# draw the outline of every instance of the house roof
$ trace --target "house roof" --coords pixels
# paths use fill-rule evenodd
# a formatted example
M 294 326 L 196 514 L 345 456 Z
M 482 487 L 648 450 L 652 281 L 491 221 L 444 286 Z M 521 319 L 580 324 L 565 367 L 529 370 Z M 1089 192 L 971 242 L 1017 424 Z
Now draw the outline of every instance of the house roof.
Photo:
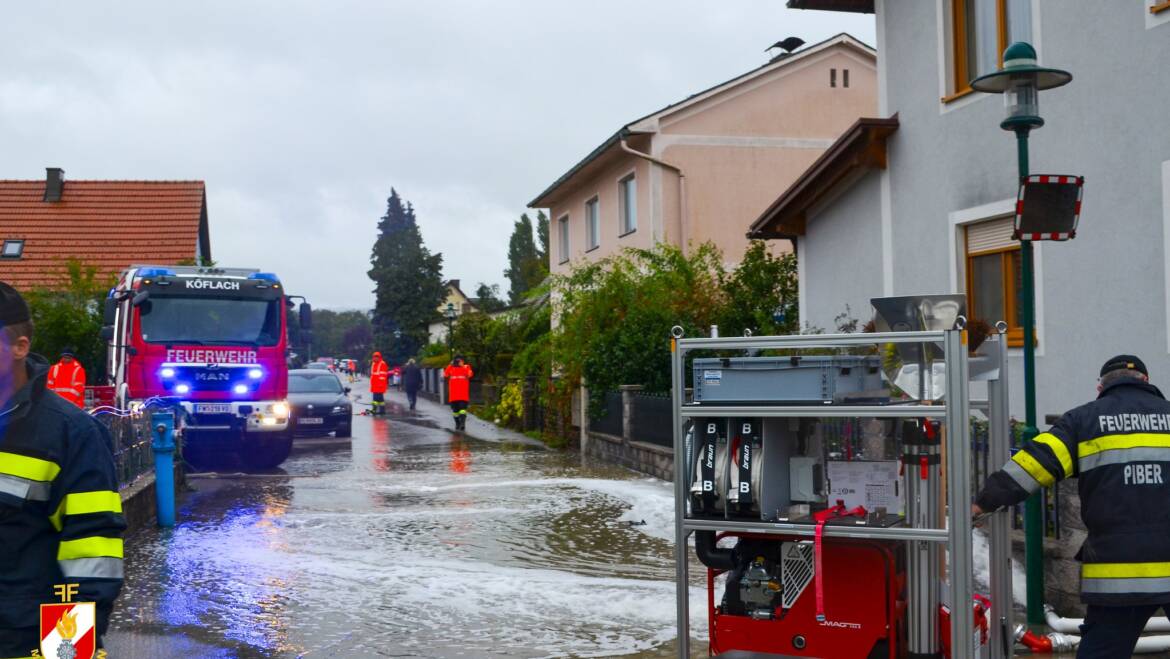
M 876 50 L 847 33 L 840 33 L 835 36 L 804 48 L 791 54 L 775 58 L 767 63 L 733 78 L 691 95 L 681 101 L 673 103 L 625 124 L 551 184 L 527 205 L 532 208 L 544 208 L 550 205 L 547 201 L 566 183 L 575 177 L 603 155 L 619 151 L 621 141 L 635 135 L 655 133 L 657 120 L 666 115 L 700 103 L 731 88 L 788 65 L 805 59 L 838 44 L 846 44 L 872 57 L 876 57 Z
M 806 9 L 863 13 L 875 13 L 875 0 L 788 0 L 786 7 L 796 9 Z
M 198 246 L 204 259 L 211 259 L 204 181 L 123 181 L 65 180 L 59 202 L 45 201 L 46 181 L 0 180 L 0 241 L 23 240 L 23 252 L 20 258 L 0 258 L 0 278 L 21 290 L 53 286 L 63 275 L 63 264 L 74 258 L 98 268 L 98 276 L 115 275 L 133 263 L 149 262 L 167 266 L 195 258 Z
M 896 114 L 889 118 L 861 118 L 847 130 L 786 190 L 750 225 L 747 235 L 749 239 L 764 239 L 787 238 L 804 235 L 809 210 L 842 188 L 856 181 L 861 173 L 871 168 L 885 169 L 886 165 L 886 138 L 898 129 L 899 122 Z

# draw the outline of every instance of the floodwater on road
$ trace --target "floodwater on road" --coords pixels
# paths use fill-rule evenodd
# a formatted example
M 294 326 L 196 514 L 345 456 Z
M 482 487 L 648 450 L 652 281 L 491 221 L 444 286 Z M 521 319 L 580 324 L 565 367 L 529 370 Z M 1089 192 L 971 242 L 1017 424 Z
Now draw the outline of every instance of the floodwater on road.
M 579 457 L 520 442 L 482 442 L 441 429 L 427 416 L 414 417 L 392 402 L 389 418 L 355 417 L 353 441 L 318 441 L 298 448 L 277 474 L 229 474 L 191 479 L 194 490 L 181 499 L 178 526 L 170 530 L 145 529 L 127 542 L 127 581 L 106 640 L 112 657 L 435 657 L 670 656 L 674 650 L 673 494 L 669 484 L 600 465 L 582 466 Z M 705 638 L 705 615 L 692 610 L 692 635 Z M 697 582 L 692 584 L 692 602 L 703 602 Z

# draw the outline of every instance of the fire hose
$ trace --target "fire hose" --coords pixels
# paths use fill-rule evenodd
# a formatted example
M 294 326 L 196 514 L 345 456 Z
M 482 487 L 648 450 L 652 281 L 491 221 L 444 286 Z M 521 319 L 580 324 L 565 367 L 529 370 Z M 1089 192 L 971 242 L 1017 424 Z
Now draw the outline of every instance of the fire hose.
M 1084 622 L 1084 618 L 1066 618 L 1058 616 L 1051 605 L 1045 605 L 1044 609 L 1047 626 L 1058 632 L 1074 634 L 1080 634 L 1080 627 Z M 1145 632 L 1170 632 L 1170 619 L 1164 616 L 1150 618 L 1144 629 Z
M 1023 623 L 1016 625 L 1014 634 L 1015 640 L 1035 653 L 1070 653 L 1076 650 L 1081 640 L 1081 636 L 1059 632 L 1053 632 L 1043 635 L 1031 633 Z M 1170 651 L 1170 635 L 1140 636 L 1133 651 L 1136 654 L 1157 653 Z M 1058 622 L 1061 629 L 1069 629 L 1072 622 L 1079 619 L 1058 618 L 1050 606 L 1046 606 L 1046 617 L 1050 625 L 1057 628 L 1052 622 Z M 1164 623 L 1166 618 L 1163 618 L 1152 622 Z

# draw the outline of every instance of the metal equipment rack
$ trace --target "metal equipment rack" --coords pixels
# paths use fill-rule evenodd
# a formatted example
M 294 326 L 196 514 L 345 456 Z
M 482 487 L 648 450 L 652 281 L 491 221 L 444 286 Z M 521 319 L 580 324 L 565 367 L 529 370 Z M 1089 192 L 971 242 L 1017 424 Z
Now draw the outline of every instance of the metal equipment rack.
M 859 417 L 940 419 L 944 420 L 947 475 L 946 528 L 935 527 L 940 516 L 941 486 L 938 461 L 930 465 L 928 478 L 906 477 L 906 526 L 889 528 L 826 526 L 822 534 L 829 538 L 858 538 L 907 542 L 907 645 L 910 652 L 932 657 L 941 652 L 938 609 L 942 590 L 938 578 L 944 547 L 948 550 L 951 653 L 952 659 L 973 659 L 973 648 L 961 639 L 970 639 L 974 623 L 972 521 L 970 514 L 971 471 L 969 410 L 973 407 L 986 411 L 990 422 L 990 459 L 996 468 L 1009 458 L 1010 435 L 1008 423 L 1006 325 L 986 340 L 1000 342 L 997 370 L 987 381 L 988 400 L 970 402 L 966 333 L 962 329 L 857 334 L 683 338 L 681 328 L 672 331 L 672 407 L 674 415 L 674 454 L 678 657 L 690 658 L 688 540 L 693 531 L 719 531 L 814 536 L 812 525 L 730 519 L 725 505 L 724 519 L 694 518 L 688 515 L 688 494 L 692 465 L 686 448 L 685 420 L 697 417 Z M 743 350 L 837 348 L 878 344 L 941 344 L 946 367 L 944 404 L 832 405 L 741 405 L 697 404 L 686 401 L 686 354 L 695 350 Z M 992 613 L 989 648 L 995 659 L 1013 656 L 1010 531 L 1008 515 L 997 514 L 989 521 Z M 920 448 L 921 455 L 934 455 L 939 447 Z M 726 464 L 731 465 L 731 442 L 726 442 Z M 919 361 L 920 375 L 926 365 Z

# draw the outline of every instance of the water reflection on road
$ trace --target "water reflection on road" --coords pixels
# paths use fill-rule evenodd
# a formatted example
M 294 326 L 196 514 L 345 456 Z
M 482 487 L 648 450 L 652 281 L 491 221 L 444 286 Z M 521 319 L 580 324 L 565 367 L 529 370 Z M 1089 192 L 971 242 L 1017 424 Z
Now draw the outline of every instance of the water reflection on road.
M 169 531 L 146 530 L 127 544 L 128 579 L 110 634 L 111 656 L 296 657 L 670 656 L 675 616 L 672 551 L 672 492 L 669 485 L 608 467 L 581 467 L 578 458 L 520 443 L 483 442 L 451 434 L 422 419 L 355 417 L 353 442 L 318 442 L 314 448 L 300 448 L 279 472 L 194 479 L 195 490 L 183 499 L 179 526 Z M 692 616 L 697 635 L 705 635 L 703 616 Z

